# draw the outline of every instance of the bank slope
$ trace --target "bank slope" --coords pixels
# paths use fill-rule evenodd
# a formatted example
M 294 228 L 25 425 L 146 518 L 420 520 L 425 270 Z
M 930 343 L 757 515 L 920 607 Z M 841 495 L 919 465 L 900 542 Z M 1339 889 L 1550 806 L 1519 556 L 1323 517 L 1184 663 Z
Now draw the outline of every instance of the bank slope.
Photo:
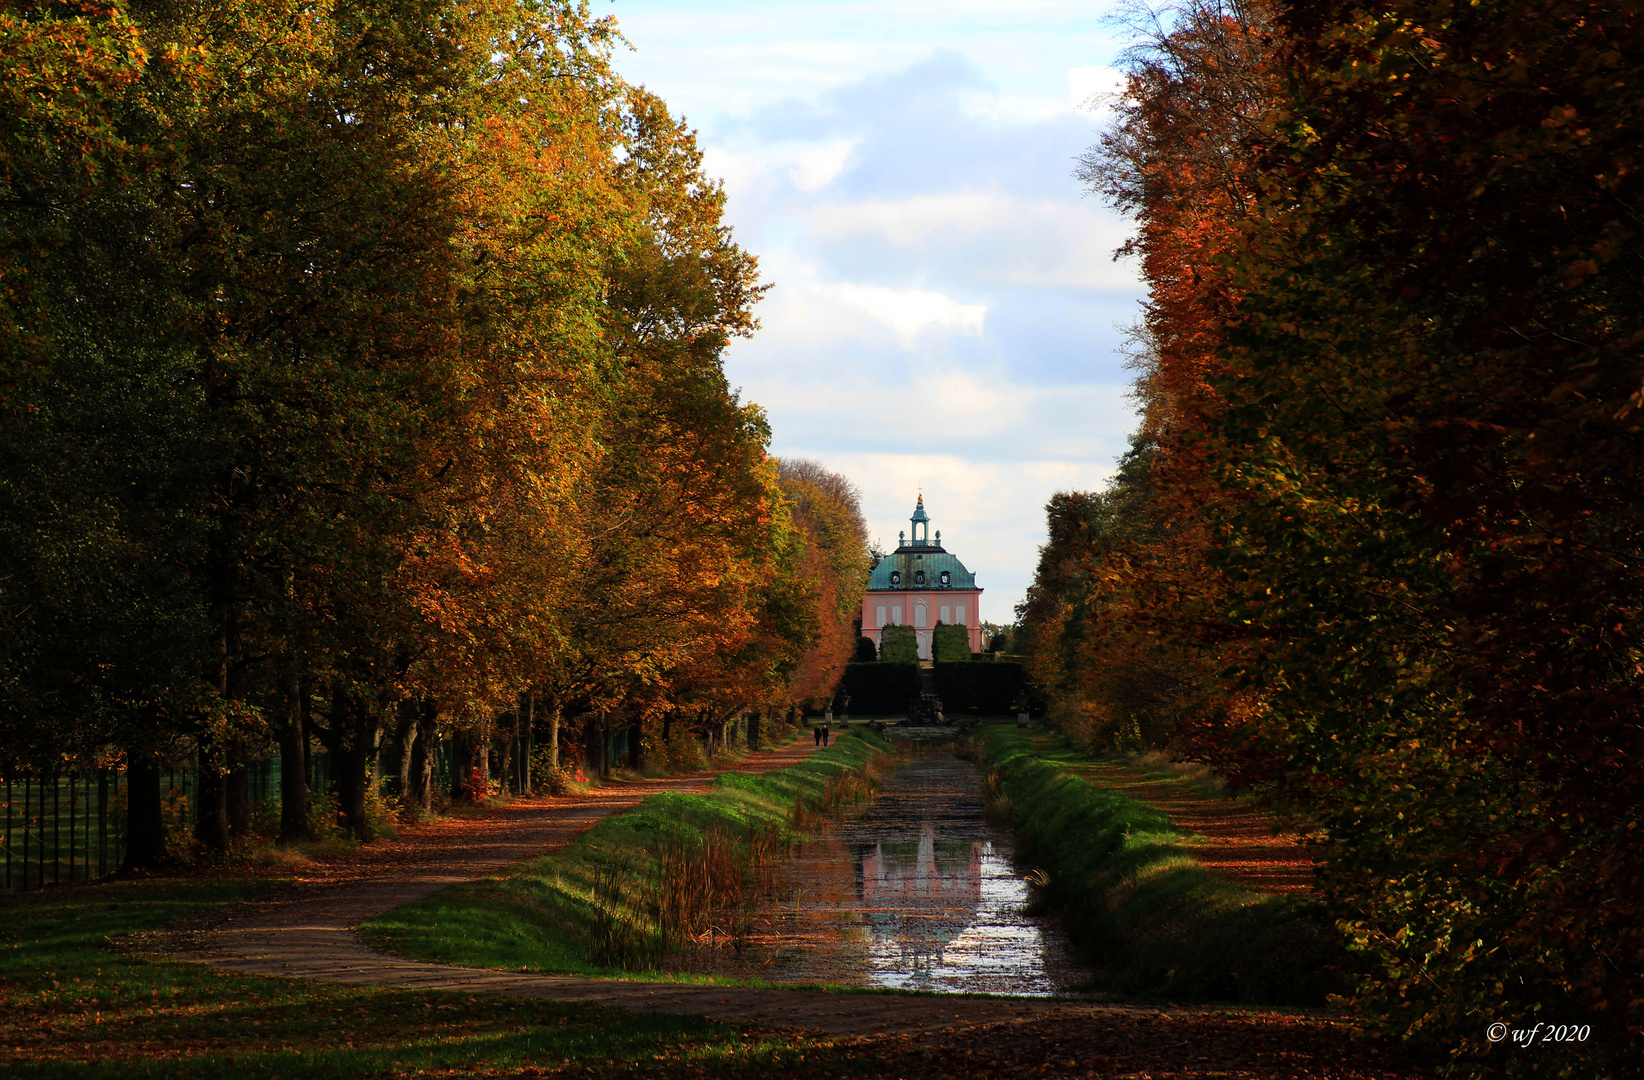
M 1189 836 L 1159 809 L 1076 776 L 1061 762 L 1045 758 L 1027 736 L 1006 727 L 983 728 L 979 740 L 994 806 L 1008 816 L 1022 859 L 1038 868 L 1035 903 L 1060 914 L 1077 949 L 1097 974 L 1089 988 L 1179 1000 L 1219 1000 L 1259 1004 L 1320 1005 L 1340 989 L 1346 954 L 1322 906 L 1309 897 L 1272 895 L 1242 886 L 1204 867 L 1189 848 Z
M 363 923 L 360 932 L 373 947 L 409 958 L 474 967 L 584 975 L 640 972 L 652 966 L 669 931 L 658 924 L 664 851 L 701 857 L 703 847 L 716 846 L 720 874 L 747 875 L 753 848 L 777 839 L 825 803 L 857 797 L 864 789 L 854 779 L 871 762 L 892 750 L 890 744 L 866 728 L 853 728 L 835 735 L 831 745 L 786 768 L 756 775 L 724 773 L 705 795 L 667 793 L 650 797 L 628 811 L 604 819 L 561 849 L 516 864 L 478 881 L 453 886 Z

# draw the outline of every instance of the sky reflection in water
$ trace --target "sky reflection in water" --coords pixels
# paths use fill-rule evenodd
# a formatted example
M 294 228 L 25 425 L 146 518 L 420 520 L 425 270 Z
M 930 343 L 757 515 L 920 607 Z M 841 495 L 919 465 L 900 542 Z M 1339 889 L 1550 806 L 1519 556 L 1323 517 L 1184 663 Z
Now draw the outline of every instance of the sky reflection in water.
M 949 755 L 927 753 L 911 757 L 865 811 L 802 845 L 779 869 L 775 894 L 760 910 L 753 937 L 744 949 L 687 950 L 672 954 L 665 966 L 675 970 L 759 978 L 783 982 L 825 982 L 949 992 L 1045 995 L 1085 974 L 1071 962 L 1057 927 L 1022 913 L 1028 890 L 1012 864 L 1010 837 L 986 824 L 977 768 Z

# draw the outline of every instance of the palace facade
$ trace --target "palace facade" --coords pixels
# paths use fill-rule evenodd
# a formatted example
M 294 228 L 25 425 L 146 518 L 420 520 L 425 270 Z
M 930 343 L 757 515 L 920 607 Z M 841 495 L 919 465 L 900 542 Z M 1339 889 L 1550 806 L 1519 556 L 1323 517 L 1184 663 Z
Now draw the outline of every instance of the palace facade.
M 981 588 L 976 586 L 974 576 L 959 560 L 942 547 L 940 530 L 931 541 L 928 520 L 921 494 L 911 520 L 912 536 L 899 532 L 899 547 L 880 561 L 872 573 L 863 601 L 862 634 L 873 641 L 877 650 L 882 630 L 887 625 L 906 625 L 915 629 L 920 659 L 930 659 L 934 627 L 938 623 L 968 627 L 971 652 L 983 651 L 980 611 Z

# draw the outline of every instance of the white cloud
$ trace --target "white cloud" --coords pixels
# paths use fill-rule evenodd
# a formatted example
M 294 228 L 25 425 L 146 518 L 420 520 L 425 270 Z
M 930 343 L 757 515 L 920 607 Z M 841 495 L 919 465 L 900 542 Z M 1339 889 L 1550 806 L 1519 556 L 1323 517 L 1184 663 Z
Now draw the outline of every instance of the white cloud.
M 925 248 L 950 254 L 943 262 L 963 265 L 982 280 L 1006 285 L 1101 290 L 1139 288 L 1137 268 L 1128 261 L 1115 261 L 1113 255 L 1131 233 L 1130 224 L 1092 202 L 1074 203 L 1022 198 L 998 191 L 965 191 L 921 195 L 903 199 L 832 203 L 816 207 L 805 220 L 814 235 L 829 239 L 875 238 L 901 248 Z
M 796 142 L 768 143 L 739 153 L 716 144 L 704 147 L 703 169 L 707 175 L 724 180 L 728 191 L 742 193 L 755 186 L 778 178 L 785 180 L 802 193 L 813 194 L 828 186 L 840 173 L 857 143 L 856 139 L 837 139 L 818 142 Z
M 774 453 L 814 458 L 860 485 L 873 534 L 893 544 L 920 490 L 947 546 L 980 576 L 985 619 L 1007 620 L 1030 580 L 1045 529 L 1044 503 L 1057 490 L 1097 488 L 1110 476 L 1136 420 L 1115 347 L 1143 292 L 1134 266 L 1111 260 L 1131 226 L 1085 193 L 1073 175 L 1076 157 L 1093 142 L 1106 110 L 1087 106 L 1093 96 L 1122 88 L 1112 62 L 1122 47 L 1102 18 L 1103 0 L 807 0 L 616 0 L 613 11 L 639 52 L 616 57 L 619 70 L 653 89 L 700 129 L 706 171 L 726 180 L 728 219 L 775 289 L 758 309 L 764 329 L 727 351 L 726 373 L 746 399 L 763 404 L 772 420 Z
M 986 305 L 960 303 L 939 292 L 919 289 L 902 289 L 846 282 L 814 283 L 804 286 L 812 294 L 863 312 L 891 329 L 904 348 L 912 348 L 921 336 L 930 330 L 948 330 L 969 336 L 981 336 L 987 310 Z
M 1111 104 L 1111 99 L 1117 96 L 1124 88 L 1125 78 L 1119 70 L 1108 66 L 1082 65 L 1067 71 L 1068 100 L 1074 110 L 1099 114 L 1105 113 Z

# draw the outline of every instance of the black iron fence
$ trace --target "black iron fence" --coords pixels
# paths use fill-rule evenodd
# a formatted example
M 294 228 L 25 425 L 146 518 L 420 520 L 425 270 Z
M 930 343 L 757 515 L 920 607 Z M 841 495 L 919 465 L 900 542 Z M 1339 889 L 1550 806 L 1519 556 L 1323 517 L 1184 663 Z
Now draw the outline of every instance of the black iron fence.
M 4 881 L 6 890 L 16 891 L 104 876 L 118 868 L 124 855 L 126 790 L 124 771 L 100 770 L 46 778 L 11 776 L 4 782 Z
M 0 783 L 3 860 L 4 890 L 19 891 L 98 878 L 116 872 L 125 856 L 127 792 L 126 774 L 119 769 L 72 772 L 54 777 L 14 775 Z M 187 836 L 194 830 L 198 798 L 198 772 L 193 763 L 163 768 L 159 774 L 162 811 L 169 834 Z M 282 758 L 276 757 L 247 765 L 247 794 L 253 815 L 278 812 L 281 802 Z M 310 759 L 312 791 L 325 792 L 332 788 L 329 757 L 322 752 Z M 448 740 L 437 745 L 434 783 L 441 787 L 450 785 L 451 750 Z M 394 795 L 392 777 L 383 776 L 384 791 Z

